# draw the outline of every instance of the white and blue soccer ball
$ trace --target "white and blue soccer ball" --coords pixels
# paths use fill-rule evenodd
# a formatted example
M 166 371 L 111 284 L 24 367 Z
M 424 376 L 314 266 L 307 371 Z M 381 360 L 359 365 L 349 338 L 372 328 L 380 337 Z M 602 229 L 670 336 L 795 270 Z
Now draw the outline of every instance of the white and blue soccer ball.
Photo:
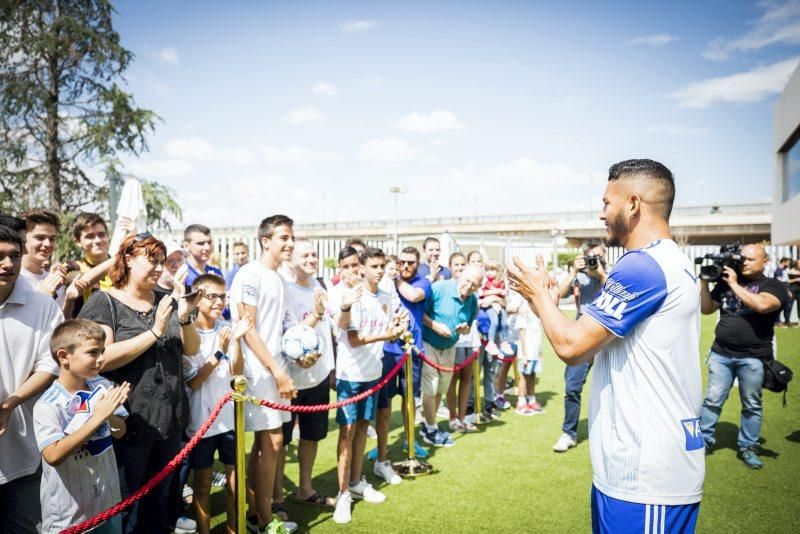
M 302 361 L 311 356 L 315 355 L 319 352 L 321 341 L 318 334 L 314 328 L 304 324 L 298 324 L 291 327 L 284 332 L 282 340 L 282 351 L 289 360 L 296 363 Z

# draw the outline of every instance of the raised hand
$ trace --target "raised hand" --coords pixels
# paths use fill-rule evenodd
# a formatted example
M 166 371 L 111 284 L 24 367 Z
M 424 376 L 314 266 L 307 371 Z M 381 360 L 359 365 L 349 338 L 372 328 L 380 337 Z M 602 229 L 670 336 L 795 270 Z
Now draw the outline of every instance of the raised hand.
M 323 316 L 327 302 L 327 293 L 323 290 L 317 287 L 314 291 L 314 299 L 315 311 L 318 316 Z
M 223 327 L 219 333 L 218 341 L 219 345 L 219 349 L 222 353 L 227 354 L 228 352 L 229 344 L 232 336 L 230 327 Z
M 240 340 L 248 331 L 254 327 L 254 319 L 250 314 L 246 314 L 238 320 L 230 331 L 231 333 L 231 337 L 236 341 Z
M 52 296 L 54 296 L 59 287 L 64 284 L 65 276 L 63 272 L 56 267 L 55 266 L 53 271 L 37 284 L 37 291 Z
M 507 273 L 510 289 L 517 291 L 521 296 L 527 300 L 533 305 L 533 298 L 542 295 L 549 295 L 550 289 L 550 277 L 547 272 L 541 255 L 536 256 L 537 269 L 531 269 L 521 261 L 518 257 L 514 257 L 512 263 L 507 266 Z
M 73 280 L 66 290 L 65 295 L 66 300 L 69 301 L 75 300 L 81 296 L 85 290 L 89 285 L 87 281 L 81 280 L 81 275 L 77 274 Z
M 345 289 L 342 293 L 341 306 L 343 308 L 347 308 L 353 305 L 354 303 L 359 302 L 363 294 L 363 287 L 360 283 L 357 286 L 350 288 Z
M 108 390 L 102 398 L 94 406 L 92 413 L 103 419 L 106 419 L 113 414 L 115 410 L 127 400 L 130 390 L 130 384 L 124 381 L 120 386 L 114 387 Z
M 173 311 L 174 299 L 171 297 L 165 296 L 159 303 L 155 313 L 154 324 L 152 328 L 153 332 L 159 337 L 163 337 L 167 331 L 169 319 Z

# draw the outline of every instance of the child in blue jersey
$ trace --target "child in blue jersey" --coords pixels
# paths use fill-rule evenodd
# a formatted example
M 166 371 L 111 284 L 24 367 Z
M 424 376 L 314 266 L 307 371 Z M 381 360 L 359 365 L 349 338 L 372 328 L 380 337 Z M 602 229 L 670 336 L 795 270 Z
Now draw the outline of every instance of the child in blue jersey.
M 40 495 L 42 514 L 42 533 L 56 533 L 86 520 L 118 503 L 120 499 L 120 487 L 112 437 L 121 438 L 125 431 L 124 419 L 128 414 L 123 406 L 131 386 L 126 382 L 116 387 L 98 374 L 103 364 L 105 333 L 98 324 L 82 319 L 65 321 L 54 330 L 50 341 L 51 354 L 60 366 L 60 376 L 43 394 L 34 406 L 34 429 L 38 446 L 42 454 L 42 478 Z M 116 516 L 98 526 L 93 532 L 106 533 L 118 533 L 122 530 L 120 517 Z

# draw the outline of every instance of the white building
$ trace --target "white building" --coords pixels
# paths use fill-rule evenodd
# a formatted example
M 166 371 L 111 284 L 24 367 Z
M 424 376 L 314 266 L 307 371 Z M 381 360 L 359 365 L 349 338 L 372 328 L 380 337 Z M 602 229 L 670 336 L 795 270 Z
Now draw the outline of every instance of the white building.
M 774 110 L 773 135 L 774 139 L 773 144 L 776 157 L 774 188 L 774 205 L 771 231 L 773 244 L 784 245 L 791 244 L 800 245 L 800 67 L 798 67 L 791 77 Z

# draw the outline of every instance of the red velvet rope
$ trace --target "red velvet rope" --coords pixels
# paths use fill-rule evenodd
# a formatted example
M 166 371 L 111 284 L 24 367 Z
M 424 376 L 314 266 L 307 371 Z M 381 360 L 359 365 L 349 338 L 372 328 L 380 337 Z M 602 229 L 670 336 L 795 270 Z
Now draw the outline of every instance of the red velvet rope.
M 180 465 L 192 450 L 203 437 L 220 413 L 224 406 L 232 397 L 232 393 L 227 393 L 216 405 L 207 419 L 181 451 L 160 471 L 151 479 L 132 494 L 107 510 L 79 524 L 64 530 L 60 534 L 78 534 L 95 527 L 118 514 L 146 495 Z
M 327 411 L 358 402 L 372 395 L 385 386 L 399 373 L 409 356 L 407 352 L 390 372 L 373 387 L 353 397 L 333 403 L 322 405 L 310 405 L 306 406 L 300 405 L 290 405 L 278 403 L 262 399 L 253 401 L 260 405 L 278 410 L 302 413 L 311 413 Z
M 427 357 L 423 351 L 418 351 L 417 354 L 422 361 L 441 372 L 453 373 L 458 372 L 470 365 L 473 361 L 480 354 L 481 347 L 479 347 L 463 362 L 452 367 L 443 366 L 434 362 Z

